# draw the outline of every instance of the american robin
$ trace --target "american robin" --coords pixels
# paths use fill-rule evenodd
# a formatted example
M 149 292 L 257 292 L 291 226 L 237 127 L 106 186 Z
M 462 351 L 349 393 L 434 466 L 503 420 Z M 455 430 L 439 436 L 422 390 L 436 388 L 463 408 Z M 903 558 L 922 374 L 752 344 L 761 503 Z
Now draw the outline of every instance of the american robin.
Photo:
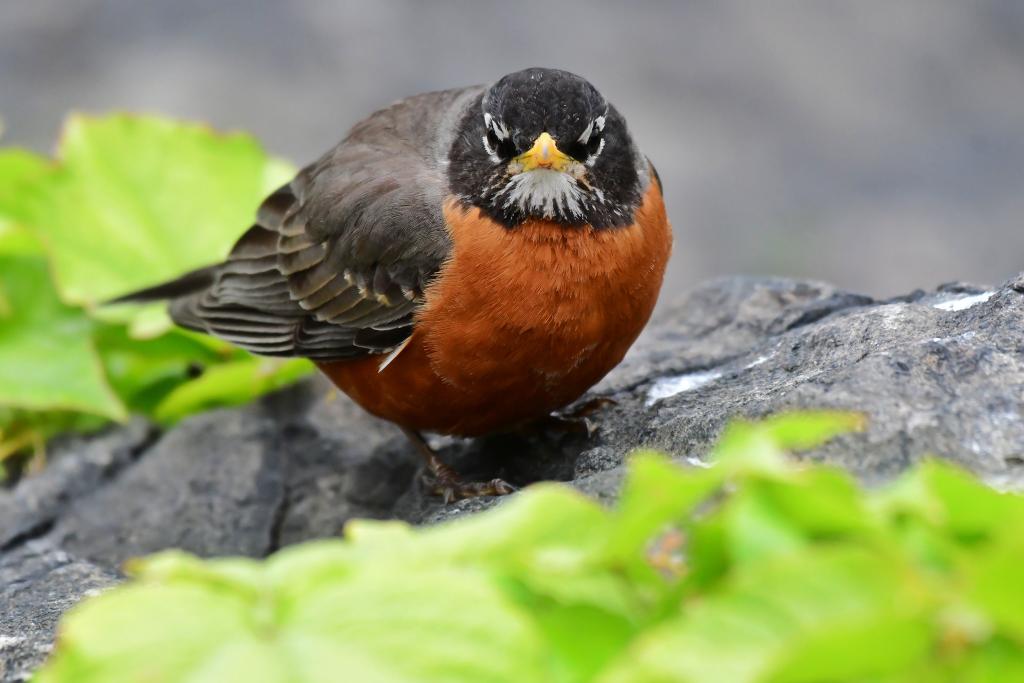
M 630 138 L 624 118 L 586 79 L 560 69 L 531 68 L 504 76 L 494 84 L 422 94 L 399 101 L 356 124 L 345 139 L 261 203 L 255 224 L 238 240 L 226 260 L 119 300 L 170 299 L 170 314 L 178 325 L 217 336 L 260 355 L 308 357 L 341 390 L 371 413 L 399 425 L 421 450 L 446 497 L 500 494 L 512 489 L 505 482 L 464 483 L 428 449 L 422 431 L 472 437 L 518 427 L 573 402 L 617 364 L 648 320 L 658 296 L 672 241 L 658 175 Z

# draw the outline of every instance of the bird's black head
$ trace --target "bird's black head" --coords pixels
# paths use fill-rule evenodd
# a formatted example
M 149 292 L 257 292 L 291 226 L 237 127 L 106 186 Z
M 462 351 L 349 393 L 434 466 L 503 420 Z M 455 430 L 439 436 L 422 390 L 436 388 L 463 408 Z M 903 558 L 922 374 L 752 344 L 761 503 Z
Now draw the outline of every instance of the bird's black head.
M 592 225 L 599 229 L 633 224 L 633 213 L 640 201 L 642 164 L 622 117 L 587 80 L 571 73 L 554 69 L 532 68 L 507 75 L 491 86 L 471 105 L 460 122 L 449 156 L 449 177 L 452 190 L 463 202 L 478 207 L 509 228 L 532 218 L 551 220 L 566 225 Z

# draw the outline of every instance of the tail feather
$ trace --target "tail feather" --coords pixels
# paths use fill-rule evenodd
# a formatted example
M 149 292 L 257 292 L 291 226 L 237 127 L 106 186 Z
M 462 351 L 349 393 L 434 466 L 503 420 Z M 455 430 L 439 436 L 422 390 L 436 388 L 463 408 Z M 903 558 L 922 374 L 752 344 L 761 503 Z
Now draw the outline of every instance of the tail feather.
M 214 282 L 219 265 L 211 265 L 185 274 L 176 279 L 143 289 L 134 291 L 105 302 L 105 305 L 109 305 L 134 302 L 148 302 L 162 300 L 173 299 L 195 293 L 210 287 Z

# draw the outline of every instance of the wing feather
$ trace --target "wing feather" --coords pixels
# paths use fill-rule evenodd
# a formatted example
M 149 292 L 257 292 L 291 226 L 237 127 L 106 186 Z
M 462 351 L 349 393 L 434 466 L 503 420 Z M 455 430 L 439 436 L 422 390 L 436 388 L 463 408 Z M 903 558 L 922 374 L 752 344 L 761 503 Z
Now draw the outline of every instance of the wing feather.
M 147 293 L 175 292 L 170 305 L 171 316 L 182 326 L 210 333 L 259 354 L 333 360 L 394 351 L 409 339 L 429 281 L 438 273 L 451 249 L 441 210 L 448 185 L 443 161 L 464 110 L 480 101 L 481 87 L 412 97 L 372 115 L 355 126 L 344 141 L 271 195 L 259 207 L 256 223 L 238 240 L 224 263 L 180 278 L 172 288 L 152 287 Z

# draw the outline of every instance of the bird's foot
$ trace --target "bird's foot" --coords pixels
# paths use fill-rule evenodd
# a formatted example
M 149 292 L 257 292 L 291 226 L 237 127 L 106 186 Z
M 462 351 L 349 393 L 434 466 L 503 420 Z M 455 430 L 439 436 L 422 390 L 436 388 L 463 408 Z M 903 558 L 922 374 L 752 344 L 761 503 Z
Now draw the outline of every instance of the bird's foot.
M 618 405 L 617 401 L 609 396 L 598 396 L 584 402 L 565 414 L 566 417 L 575 418 L 583 418 L 588 417 L 601 410 L 607 407 Z
M 498 478 L 483 482 L 464 481 L 455 469 L 443 462 L 429 446 L 420 433 L 403 429 L 426 462 L 427 471 L 424 478 L 431 492 L 443 498 L 445 504 L 458 500 L 481 497 L 507 495 L 517 491 L 516 487 Z
M 533 424 L 533 429 L 538 427 L 544 430 L 564 434 L 574 434 L 588 438 L 597 430 L 597 423 L 588 417 L 582 416 L 551 414 Z
M 554 413 L 540 420 L 536 425 L 542 428 L 564 433 L 575 434 L 590 438 L 597 429 L 597 420 L 591 416 L 608 406 L 617 405 L 617 401 L 609 397 L 601 396 L 589 400 L 564 413 Z
M 445 471 L 441 473 L 435 472 L 432 478 L 432 492 L 442 498 L 445 504 L 460 500 L 472 498 L 507 495 L 517 491 L 516 487 L 499 478 L 492 479 L 484 482 L 464 481 L 450 468 L 445 465 Z

